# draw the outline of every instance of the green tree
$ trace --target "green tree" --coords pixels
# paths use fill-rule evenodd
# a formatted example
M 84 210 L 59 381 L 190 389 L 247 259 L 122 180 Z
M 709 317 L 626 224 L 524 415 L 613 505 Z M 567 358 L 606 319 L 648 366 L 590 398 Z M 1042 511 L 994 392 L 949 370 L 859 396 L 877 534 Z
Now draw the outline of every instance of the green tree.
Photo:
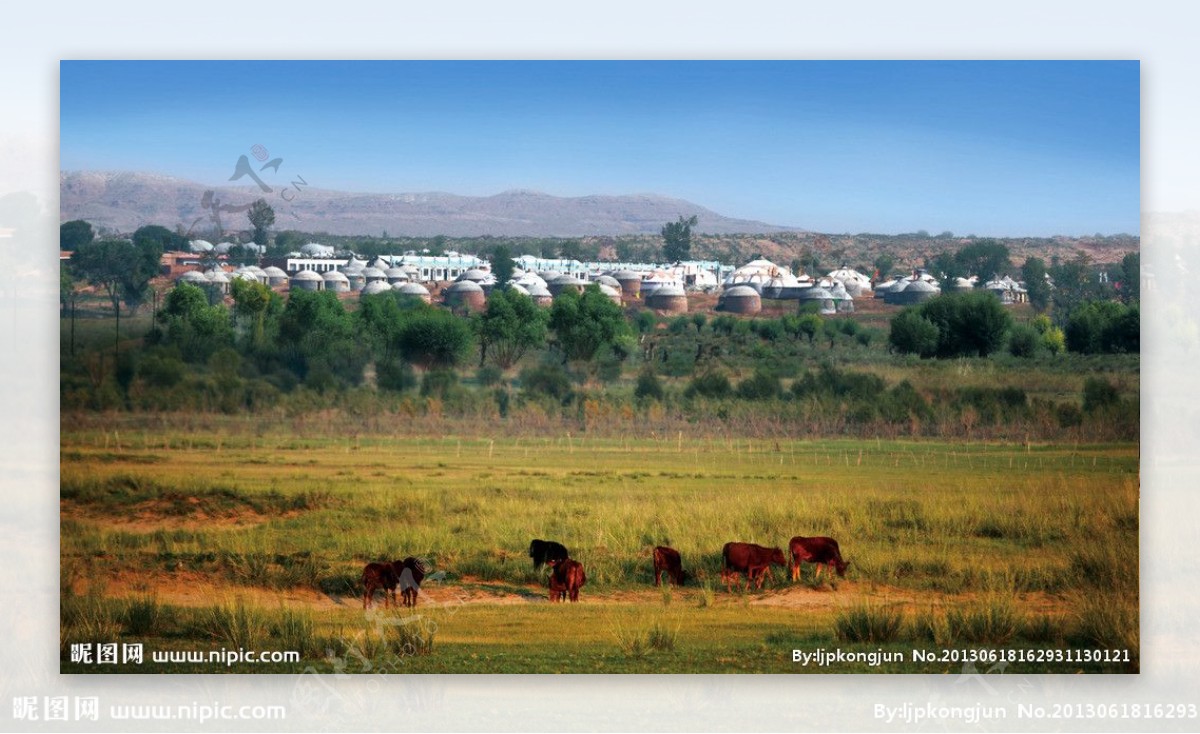
M 165 326 L 165 343 L 175 346 L 184 360 L 193 363 L 206 363 L 213 354 L 231 345 L 233 334 L 228 312 L 222 305 L 209 305 L 207 295 L 202 288 L 186 283 L 180 283 L 167 294 L 163 308 L 157 317 Z
M 133 243 L 140 248 L 161 252 L 181 250 L 186 246 L 187 242 L 185 237 L 159 225 L 146 225 L 137 229 L 132 236 Z
M 881 253 L 873 260 L 873 265 L 880 279 L 886 279 L 890 274 L 895 265 L 895 260 L 893 256 L 887 253 Z
M 342 384 L 354 385 L 361 382 L 364 368 L 370 356 L 369 345 L 357 328 L 355 320 L 345 310 L 336 293 L 329 291 L 292 291 L 279 318 L 279 351 L 284 364 L 295 374 L 312 387 L 322 390 Z
M 119 324 L 122 301 L 133 310 L 139 305 L 151 279 L 157 272 L 162 252 L 153 245 L 137 246 L 128 240 L 106 239 L 86 244 L 81 244 L 74 251 L 70 261 L 73 272 L 104 291 L 113 306 L 116 323 L 115 338 L 119 340 Z
M 1022 267 L 1021 277 L 1024 282 L 1030 304 L 1037 312 L 1042 313 L 1049 307 L 1052 290 L 1046 278 L 1047 272 L 1044 262 L 1038 257 L 1028 257 Z
M 90 245 L 95 239 L 95 233 L 91 224 L 83 220 L 71 220 L 60 225 L 60 250 L 73 252 L 81 246 Z
M 661 232 L 664 242 L 663 249 L 664 259 L 668 262 L 676 262 L 686 260 L 690 257 L 692 229 L 698 223 L 695 215 L 685 219 L 681 214 L 677 221 L 668 223 L 662 227 Z
M 481 367 L 489 356 L 496 365 L 503 369 L 511 368 L 531 349 L 539 348 L 545 344 L 549 314 L 537 305 L 529 296 L 513 290 L 495 290 L 490 296 L 485 310 L 476 317 L 476 330 L 479 338 Z
M 938 357 L 978 356 L 985 357 L 1003 347 L 1008 332 L 1011 327 L 1011 317 L 997 298 L 991 294 L 982 292 L 937 295 L 917 308 L 921 316 L 935 325 L 938 330 L 938 344 L 936 352 Z
M 895 351 L 908 354 L 916 354 L 921 357 L 933 357 L 937 352 L 939 332 L 937 325 L 925 318 L 914 308 L 905 308 L 890 321 L 889 344 Z
M 498 245 L 493 251 L 491 259 L 491 271 L 497 280 L 496 289 L 506 289 L 508 282 L 512 279 L 515 265 L 508 248 L 503 245 Z
M 252 204 L 247 214 L 250 223 L 254 230 L 254 242 L 262 246 L 268 245 L 268 230 L 275 222 L 275 214 L 273 209 L 266 200 L 260 198 Z
M 1127 304 L 1139 303 L 1140 299 L 1140 254 L 1136 252 L 1126 253 L 1121 262 L 1121 276 L 1119 281 L 1121 301 Z
M 554 330 L 556 343 L 565 360 L 590 362 L 604 346 L 611 347 L 615 355 L 622 359 L 632 350 L 633 344 L 632 332 L 620 307 L 603 294 L 596 285 L 592 284 L 581 294 L 568 290 L 555 299 L 551 308 L 549 326 Z
M 235 314 L 246 319 L 251 323 L 251 343 L 256 349 L 262 345 L 263 340 L 265 317 L 274 295 L 272 291 L 267 285 L 258 282 L 235 278 L 231 284 L 231 291 L 235 306 Z
M 473 337 L 471 329 L 466 321 L 446 311 L 432 308 L 418 310 L 405 320 L 397 335 L 397 344 L 401 355 L 408 361 L 427 370 L 455 368 L 465 362 L 473 347 Z

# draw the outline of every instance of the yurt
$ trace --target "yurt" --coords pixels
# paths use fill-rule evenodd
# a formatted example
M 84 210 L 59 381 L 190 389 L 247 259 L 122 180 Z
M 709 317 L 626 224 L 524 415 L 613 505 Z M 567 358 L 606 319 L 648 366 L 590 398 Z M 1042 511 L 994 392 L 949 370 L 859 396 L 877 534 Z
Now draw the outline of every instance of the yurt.
M 686 295 L 683 288 L 676 284 L 663 284 L 645 297 L 646 307 L 668 314 L 681 314 L 688 312 L 688 304 Z
M 334 270 L 323 273 L 321 276 L 324 282 L 324 289 L 340 293 L 350 292 L 351 288 L 350 282 L 348 278 L 344 273 Z
M 464 308 L 474 311 L 479 311 L 485 308 L 486 303 L 484 289 L 479 285 L 471 281 L 459 281 L 452 284 L 446 288 L 443 294 L 444 303 L 451 308 Z
M 404 282 L 392 287 L 394 290 L 407 298 L 423 301 L 425 303 L 431 303 L 431 297 L 429 291 L 423 286 L 414 282 Z
M 300 290 L 317 291 L 321 290 L 324 282 L 322 276 L 310 270 L 300 270 L 290 277 L 289 284 L 289 288 L 293 290 Z
M 747 285 L 736 285 L 724 290 L 719 297 L 717 309 L 724 312 L 746 315 L 753 315 L 761 312 L 762 306 L 760 294 L 753 288 Z

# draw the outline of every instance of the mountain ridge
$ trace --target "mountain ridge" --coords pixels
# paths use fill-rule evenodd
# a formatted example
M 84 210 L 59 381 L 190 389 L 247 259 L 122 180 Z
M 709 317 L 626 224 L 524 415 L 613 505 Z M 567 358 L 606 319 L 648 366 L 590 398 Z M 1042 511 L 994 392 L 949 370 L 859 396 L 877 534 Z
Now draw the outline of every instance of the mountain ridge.
M 546 237 L 610 236 L 658 233 L 662 225 L 679 217 L 697 216 L 696 233 L 721 234 L 804 232 L 802 228 L 728 217 L 689 201 L 654 193 L 565 197 L 517 187 L 486 196 L 468 196 L 445 192 L 374 193 L 338 191 L 294 184 L 265 193 L 255 186 L 210 186 L 166 174 L 126 171 L 60 171 L 60 221 L 83 219 L 102 229 L 127 233 L 149 223 L 198 232 L 214 228 L 213 213 L 202 204 L 206 192 L 214 192 L 210 199 L 233 210 L 220 212 L 223 230 L 248 229 L 245 213 L 237 210 L 259 198 L 265 198 L 276 212 L 275 230 L 295 229 L 341 235 L 366 235 L 387 232 L 393 236 L 429 236 L 468 237 L 484 235 Z

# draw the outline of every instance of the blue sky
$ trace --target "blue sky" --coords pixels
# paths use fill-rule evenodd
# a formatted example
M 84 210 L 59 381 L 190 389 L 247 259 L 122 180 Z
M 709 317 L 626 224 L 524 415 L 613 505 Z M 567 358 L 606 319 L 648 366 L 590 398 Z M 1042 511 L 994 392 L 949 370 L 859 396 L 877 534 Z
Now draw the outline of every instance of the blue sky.
M 153 62 L 69 61 L 61 64 L 61 169 L 150 171 L 218 185 L 230 177 L 238 157 L 259 143 L 283 162 L 279 177 L 299 175 L 318 188 L 371 192 L 443 191 L 484 196 L 519 187 L 560 195 L 654 193 L 686 199 L 729 216 L 831 232 L 941 232 L 1001 236 L 1139 232 L 1139 64 L 1135 62 Z

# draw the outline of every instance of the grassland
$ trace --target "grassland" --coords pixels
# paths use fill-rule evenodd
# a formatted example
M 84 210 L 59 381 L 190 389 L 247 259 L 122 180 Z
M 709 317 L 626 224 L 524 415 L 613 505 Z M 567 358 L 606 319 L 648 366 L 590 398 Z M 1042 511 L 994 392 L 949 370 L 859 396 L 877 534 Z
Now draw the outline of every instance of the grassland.
M 1136 445 L 981 444 L 852 440 L 806 441 L 699 438 L 461 438 L 322 432 L 317 414 L 301 432 L 213 416 L 200 431 L 185 430 L 167 417 L 124 424 L 99 418 L 62 425 L 62 665 L 64 672 L 102 672 L 110 667 L 70 662 L 70 642 L 143 642 L 148 650 L 271 649 L 301 651 L 300 663 L 265 665 L 143 664 L 135 672 L 268 672 L 305 670 L 361 672 L 952 672 L 963 663 L 802 667 L 790 661 L 793 648 L 908 652 L 915 647 L 1128 648 L 1130 663 L 1013 664 L 1007 669 L 1031 672 L 1132 671 L 1138 667 L 1138 485 Z M 787 584 L 783 568 L 764 592 L 727 592 L 719 585 L 720 547 L 731 539 L 784 547 L 792 535 L 832 535 L 852 564 L 844 580 Z M 438 574 L 423 586 L 418 620 L 399 612 L 362 611 L 358 576 L 365 562 L 413 554 L 429 558 Z M 534 536 L 562 541 L 587 568 L 588 582 L 579 605 L 550 605 L 524 551 Z M 685 588 L 665 592 L 652 587 L 649 548 L 672 544 L 698 579 Z

